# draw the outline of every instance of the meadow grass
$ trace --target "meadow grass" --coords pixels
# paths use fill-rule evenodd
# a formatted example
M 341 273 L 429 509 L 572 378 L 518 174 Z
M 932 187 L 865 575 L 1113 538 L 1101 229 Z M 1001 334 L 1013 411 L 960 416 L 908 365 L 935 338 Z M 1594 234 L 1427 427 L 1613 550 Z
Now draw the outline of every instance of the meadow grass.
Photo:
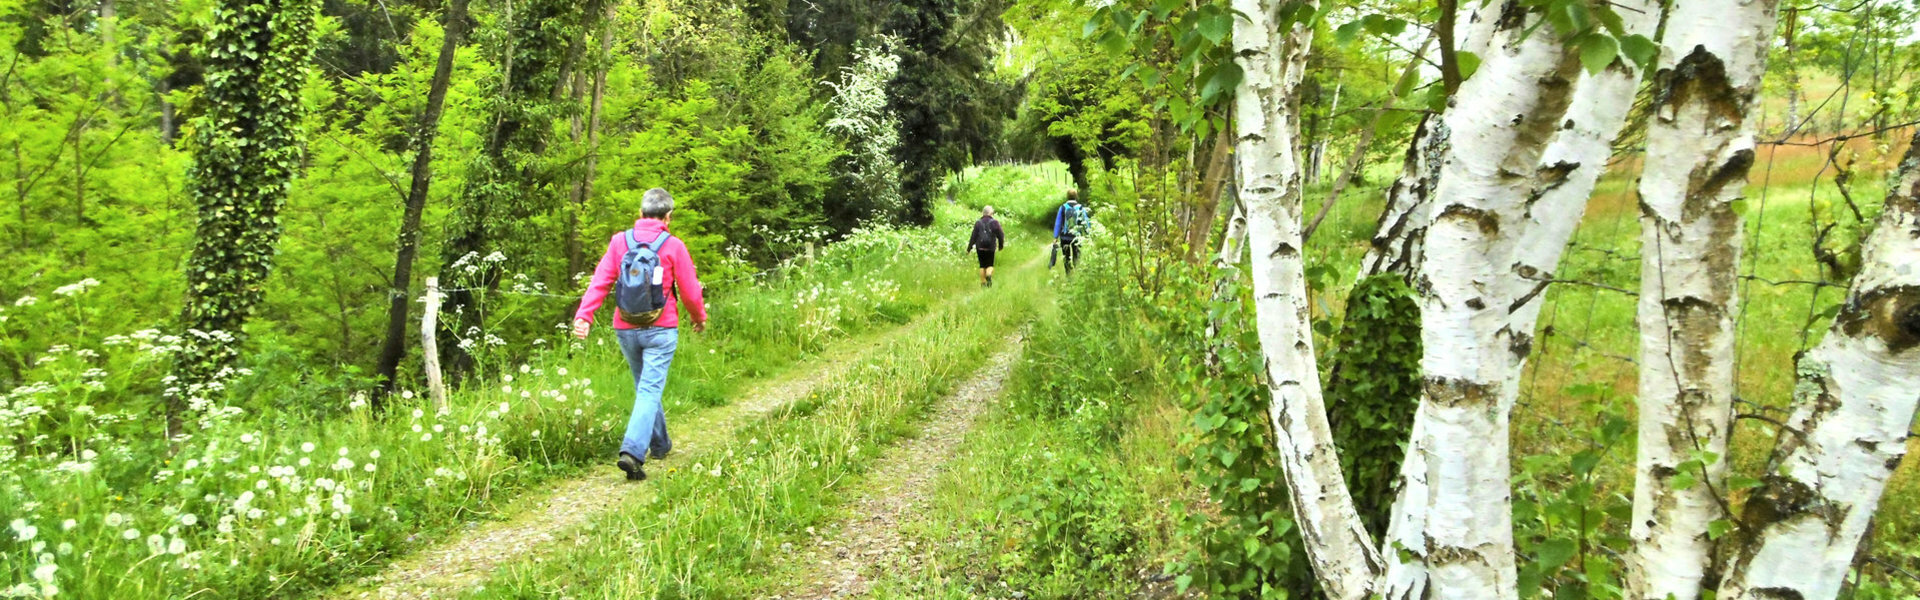
M 65 439 L 70 448 L 38 447 L 0 467 L 0 518 L 13 526 L 0 539 L 0 569 L 9 581 L 0 592 L 87 597 L 259 597 L 292 595 L 366 573 L 394 554 L 431 541 L 464 522 L 497 517 L 517 493 L 606 458 L 617 441 L 632 403 L 630 376 L 609 331 L 599 327 L 590 341 L 530 351 L 524 364 L 485 372 L 452 394 L 449 410 L 440 413 L 411 391 L 377 416 L 362 402 L 334 418 L 312 419 L 296 414 L 245 415 L 202 431 L 173 450 L 80 431 Z M 833 341 L 906 321 L 974 282 L 947 231 L 877 229 L 820 250 L 811 262 L 791 265 L 753 284 L 721 289 L 709 296 L 713 325 L 706 334 L 684 334 L 665 402 L 670 413 L 727 403 L 745 386 L 831 347 Z M 28 400 L 72 412 L 71 399 L 50 395 Z

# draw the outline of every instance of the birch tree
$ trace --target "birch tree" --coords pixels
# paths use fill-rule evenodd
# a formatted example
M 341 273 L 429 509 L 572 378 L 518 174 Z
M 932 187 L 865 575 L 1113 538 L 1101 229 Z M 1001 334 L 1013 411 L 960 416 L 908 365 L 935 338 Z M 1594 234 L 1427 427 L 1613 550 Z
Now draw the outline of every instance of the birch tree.
M 1759 92 L 1774 21 L 1772 0 L 1687 0 L 1675 6 L 1656 75 L 1655 114 L 1649 125 L 1647 158 L 1641 181 L 1642 266 L 1638 312 L 1640 343 L 1636 477 L 1631 531 L 1635 546 L 1628 565 L 1629 598 L 1652 600 L 1699 598 L 1714 548 L 1706 527 L 1725 518 L 1726 449 L 1732 423 L 1737 269 L 1744 227 L 1733 205 L 1741 197 L 1754 156 L 1754 127 L 1746 120 Z
M 1302 252 L 1302 180 L 1297 151 L 1297 117 L 1292 100 L 1303 75 L 1314 28 L 1303 19 L 1315 10 L 1312 4 L 1269 0 L 1235 0 L 1232 7 L 1240 13 L 1233 30 L 1235 59 L 1244 71 L 1235 100 L 1240 200 L 1245 203 L 1247 246 L 1250 251 L 1257 324 L 1273 399 L 1270 412 L 1293 510 L 1311 563 L 1328 595 L 1341 600 L 1365 599 L 1372 593 L 1372 576 L 1380 570 L 1381 558 L 1364 530 L 1342 476 L 1327 419 L 1314 352 Z
M 1792 414 L 1761 486 L 1748 500 L 1730 545 L 1717 598 L 1732 600 L 1783 598 L 1834 598 L 1839 593 L 1858 546 L 1890 478 L 1906 453 L 1909 431 L 1920 396 L 1920 282 L 1920 178 L 1920 135 L 1917 131 L 1893 180 L 1875 228 L 1863 242 L 1862 265 L 1826 337 L 1800 360 Z

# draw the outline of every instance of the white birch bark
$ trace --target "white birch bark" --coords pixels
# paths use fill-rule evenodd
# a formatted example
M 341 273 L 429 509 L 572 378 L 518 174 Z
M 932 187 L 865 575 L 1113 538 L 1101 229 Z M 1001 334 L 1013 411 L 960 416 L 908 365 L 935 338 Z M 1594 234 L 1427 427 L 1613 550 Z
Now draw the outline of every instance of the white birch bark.
M 1863 243 L 1862 269 L 1852 282 L 1846 301 L 1825 338 L 1799 362 L 1794 412 L 1762 486 L 1748 501 L 1742 515 L 1741 531 L 1732 540 L 1718 597 L 1725 600 L 1754 600 L 1784 598 L 1829 599 L 1838 595 L 1859 543 L 1891 475 L 1905 454 L 1908 434 L 1920 396 L 1920 137 L 1918 133 L 1890 186 L 1890 192 L 1876 226 Z
M 1387 192 L 1388 200 L 1362 263 L 1358 279 L 1389 272 L 1412 274 L 1420 259 L 1428 217 L 1427 202 L 1439 179 L 1439 157 L 1445 153 L 1449 135 L 1441 117 L 1429 115 L 1421 120 L 1405 157 L 1401 174 Z M 1456 52 L 1486 53 L 1503 3 L 1473 0 L 1459 9 L 1456 21 Z
M 1385 548 L 1389 564 L 1380 588 L 1387 598 L 1493 599 L 1517 597 L 1510 502 L 1508 422 L 1517 387 L 1507 384 L 1519 374 L 1514 329 L 1510 326 L 1511 308 L 1526 284 L 1516 264 L 1525 253 L 1519 247 L 1542 158 L 1568 113 L 1579 68 L 1577 57 L 1546 24 L 1526 34 L 1536 16 L 1502 23 L 1492 34 L 1478 71 L 1461 85 L 1458 98 L 1438 124 L 1449 132 L 1427 209 L 1424 249 L 1418 263 L 1423 349 L 1423 390 Z M 1565 237 L 1538 242 L 1565 245 Z
M 1245 206 L 1258 331 L 1273 399 L 1270 413 L 1286 485 L 1310 563 L 1327 596 L 1340 600 L 1368 599 L 1381 563 L 1346 487 L 1327 420 L 1313 344 L 1302 250 L 1302 183 L 1292 102 L 1302 77 L 1312 34 L 1311 25 L 1275 22 L 1280 0 L 1234 0 L 1233 8 L 1244 15 L 1234 23 L 1235 58 L 1245 72 L 1235 98 L 1240 197 Z
M 1628 598 L 1636 600 L 1698 599 L 1714 553 L 1707 525 L 1726 516 L 1720 491 L 1725 489 L 1727 441 L 1732 422 L 1737 274 L 1743 238 L 1743 221 L 1732 205 L 1741 198 L 1754 155 L 1754 127 L 1746 121 L 1761 84 L 1767 44 L 1773 33 L 1773 0 L 1680 0 L 1675 6 L 1660 58 L 1646 160 L 1641 181 L 1642 268 L 1637 322 L 1641 336 L 1638 384 L 1638 439 L 1632 533 L 1635 542 L 1628 566 Z
M 1600 73 L 1581 72 L 1563 121 L 1532 175 L 1534 179 L 1518 236 L 1517 254 L 1512 267 L 1519 277 L 1510 281 L 1509 327 L 1513 341 L 1512 367 L 1518 374 L 1529 354 L 1546 289 L 1582 216 L 1600 176 L 1605 173 L 1614 143 L 1624 127 L 1641 81 L 1641 69 L 1622 57 Z M 1612 3 L 1626 34 L 1654 35 L 1664 9 L 1656 0 L 1623 0 Z M 1506 397 L 1518 398 L 1519 377 L 1508 378 Z

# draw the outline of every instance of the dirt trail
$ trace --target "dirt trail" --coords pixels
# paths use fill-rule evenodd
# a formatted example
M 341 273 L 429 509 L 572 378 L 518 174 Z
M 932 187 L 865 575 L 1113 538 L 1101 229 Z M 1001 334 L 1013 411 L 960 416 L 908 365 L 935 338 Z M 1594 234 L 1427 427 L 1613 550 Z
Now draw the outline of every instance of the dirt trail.
M 970 380 L 938 403 L 930 412 L 922 435 L 888 450 L 861 487 L 865 491 L 849 504 L 849 515 L 844 521 L 828 526 L 814 546 L 794 558 L 805 562 L 804 574 L 794 580 L 794 591 L 775 599 L 826 599 L 864 596 L 869 592 L 873 579 L 882 573 L 895 577 L 920 570 L 928 550 L 903 536 L 901 527 L 920 518 L 937 479 L 978 418 L 1000 395 L 1001 389 L 1023 344 L 1017 335 Z
M 572 478 L 556 482 L 539 495 L 516 505 L 520 513 L 508 520 L 483 523 L 429 548 L 409 554 L 375 574 L 321 596 L 326 598 L 399 600 L 452 597 L 486 579 L 496 567 L 541 551 L 558 540 L 568 537 L 595 517 L 621 505 L 631 505 L 653 492 L 653 485 L 625 483 L 622 474 L 609 463 Z M 759 386 L 739 401 L 669 422 L 675 433 L 673 455 L 648 463 L 649 480 L 670 475 L 668 468 L 709 446 L 732 437 L 736 430 L 811 392 L 860 362 L 865 356 L 898 337 L 916 331 L 947 310 L 963 304 L 968 293 L 931 310 L 907 324 L 840 345 L 831 354 L 795 365 L 787 374 Z

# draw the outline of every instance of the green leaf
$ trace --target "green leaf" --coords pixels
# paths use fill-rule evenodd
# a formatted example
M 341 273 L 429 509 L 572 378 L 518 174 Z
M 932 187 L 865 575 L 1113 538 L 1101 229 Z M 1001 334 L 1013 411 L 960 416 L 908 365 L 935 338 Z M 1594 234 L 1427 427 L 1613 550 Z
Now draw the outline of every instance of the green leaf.
M 1563 565 L 1574 556 L 1577 550 L 1577 545 L 1572 539 L 1560 538 L 1551 538 L 1541 544 L 1536 553 L 1536 561 L 1547 570 L 1552 570 Z
M 1755 488 L 1761 486 L 1763 482 L 1756 478 L 1739 475 L 1734 475 L 1728 479 L 1728 487 L 1730 491 L 1736 491 Z
M 1687 470 L 1683 468 L 1675 474 L 1670 481 L 1673 488 L 1677 490 L 1685 491 L 1697 484 L 1697 479 L 1691 470 Z
M 1482 63 L 1481 58 L 1475 53 L 1463 51 L 1459 51 L 1455 53 L 1455 57 L 1461 79 L 1463 81 L 1472 77 Z
M 1231 14 L 1215 10 L 1202 15 L 1197 22 L 1197 28 L 1201 35 L 1214 44 L 1220 44 L 1228 38 L 1232 30 L 1234 18 Z
M 1659 45 L 1643 35 L 1636 34 L 1619 38 L 1622 53 L 1642 69 L 1650 69 L 1654 66 L 1659 54 Z
M 1613 63 L 1619 54 L 1619 46 L 1613 37 L 1598 33 L 1591 33 L 1581 37 L 1580 45 L 1580 59 L 1590 73 L 1599 73 Z
M 1335 30 L 1335 41 L 1341 44 L 1350 44 L 1356 39 L 1363 28 L 1363 23 L 1360 21 L 1352 21 L 1342 25 Z
M 1224 92 L 1230 92 L 1235 89 L 1240 82 L 1244 74 L 1240 66 L 1234 62 L 1228 62 L 1220 65 L 1214 69 L 1211 77 L 1206 78 L 1206 82 L 1201 91 L 1201 98 L 1202 104 L 1210 104 Z
M 1725 518 L 1713 520 L 1707 525 L 1707 534 L 1711 540 L 1718 540 L 1731 530 L 1733 526 L 1732 522 Z

